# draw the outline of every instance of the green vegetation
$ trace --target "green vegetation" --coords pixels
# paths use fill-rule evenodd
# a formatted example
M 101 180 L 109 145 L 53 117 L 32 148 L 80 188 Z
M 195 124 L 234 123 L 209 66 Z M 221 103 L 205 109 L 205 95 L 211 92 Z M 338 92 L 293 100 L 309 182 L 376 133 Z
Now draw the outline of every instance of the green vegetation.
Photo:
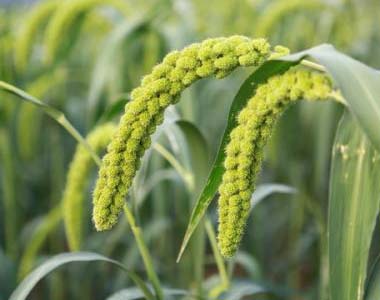
M 28 4 L 14 3 L 0 6 L 0 300 L 45 299 L 130 299 L 275 300 L 280 299 L 325 300 L 374 300 L 380 297 L 379 255 L 380 165 L 380 46 L 380 7 L 377 0 L 301 1 L 266 0 L 210 1 L 154 0 L 135 1 L 121 0 L 42 0 Z

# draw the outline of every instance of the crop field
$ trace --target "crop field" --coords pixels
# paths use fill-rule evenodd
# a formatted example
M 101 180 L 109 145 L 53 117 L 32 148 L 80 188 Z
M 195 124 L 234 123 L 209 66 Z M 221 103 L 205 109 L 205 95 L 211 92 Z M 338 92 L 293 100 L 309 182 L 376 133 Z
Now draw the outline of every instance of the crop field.
M 35 0 L 0 0 L 0 300 L 41 300 L 45 299 L 118 300 L 380 300 L 380 229 L 378 218 L 380 205 L 380 0 Z

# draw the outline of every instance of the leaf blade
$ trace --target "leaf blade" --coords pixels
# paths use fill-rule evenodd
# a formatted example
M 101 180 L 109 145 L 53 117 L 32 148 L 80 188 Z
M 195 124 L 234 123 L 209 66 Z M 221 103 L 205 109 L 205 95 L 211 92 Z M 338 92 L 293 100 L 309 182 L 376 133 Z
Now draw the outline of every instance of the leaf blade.
M 346 100 L 350 111 L 359 122 L 361 126 L 375 147 L 380 151 L 380 136 L 377 131 L 380 125 L 380 72 L 338 51 L 333 46 L 326 44 L 318 46 L 280 59 L 289 60 L 299 60 L 309 55 L 323 65 L 333 78 Z
M 134 273 L 128 270 L 120 263 L 116 261 L 96 253 L 90 252 L 74 252 L 72 253 L 65 253 L 59 254 L 51 258 L 37 268 L 24 279 L 12 293 L 9 300 L 24 300 L 28 295 L 36 284 L 44 277 L 49 273 L 58 267 L 65 264 L 72 262 L 79 262 L 102 261 L 107 262 L 113 264 L 127 272 L 128 274 L 142 290 L 148 299 L 155 299 L 151 293 L 142 280 Z
M 374 161 L 378 154 L 368 139 L 354 120 L 346 113 L 342 119 L 338 129 L 334 146 L 333 160 L 330 178 L 329 215 L 328 234 L 329 246 L 330 291 L 332 300 L 341 300 L 362 299 L 367 269 L 367 263 L 372 236 L 375 225 L 380 203 L 380 187 L 376 182 L 380 177 L 380 158 Z

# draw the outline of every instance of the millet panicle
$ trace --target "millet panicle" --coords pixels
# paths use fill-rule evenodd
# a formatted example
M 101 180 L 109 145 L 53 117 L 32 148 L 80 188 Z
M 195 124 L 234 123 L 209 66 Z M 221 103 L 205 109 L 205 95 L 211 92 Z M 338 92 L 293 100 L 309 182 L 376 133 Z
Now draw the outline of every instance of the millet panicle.
M 162 63 L 153 68 L 152 73 L 144 77 L 140 86 L 132 91 L 131 96 L 132 100 L 126 105 L 125 112 L 121 119 L 118 129 L 109 146 L 101 167 L 93 196 L 93 220 L 97 230 L 108 230 L 116 223 L 123 206 L 124 198 L 128 192 L 139 166 L 141 158 L 151 142 L 150 136 L 155 132 L 157 126 L 163 122 L 164 111 L 168 106 L 177 102 L 182 91 L 197 80 L 213 75 L 217 78 L 222 78 L 226 76 L 239 66 L 257 66 L 263 63 L 271 54 L 270 46 L 265 39 L 251 39 L 241 36 L 231 36 L 233 37 L 208 39 L 200 43 L 193 44 L 180 51 L 174 51 L 166 56 Z
M 232 131 L 230 135 L 230 141 L 226 148 L 226 158 L 224 163 L 225 171 L 219 190 L 219 216 L 218 243 L 223 257 L 231 257 L 236 251 L 242 238 L 249 213 L 251 197 L 255 188 L 255 181 L 259 171 L 263 157 L 263 148 L 271 135 L 273 128 L 283 111 L 293 103 L 302 99 L 313 101 L 327 99 L 332 93 L 332 84 L 328 77 L 323 74 L 296 67 L 283 74 L 272 77 L 265 83 L 260 85 L 253 96 L 248 102 L 246 106 L 238 115 L 238 124 Z
M 72 251 L 77 251 L 81 248 L 83 225 L 83 210 L 86 191 L 88 187 L 90 171 L 95 164 L 91 156 L 91 155 L 85 147 L 79 144 L 76 150 L 72 161 L 69 167 L 67 178 L 62 201 L 63 216 L 66 234 L 69 246 Z M 86 140 L 90 147 L 97 153 L 99 153 L 107 147 L 116 129 L 116 125 L 110 123 L 106 123 L 97 127 L 91 132 L 89 134 Z

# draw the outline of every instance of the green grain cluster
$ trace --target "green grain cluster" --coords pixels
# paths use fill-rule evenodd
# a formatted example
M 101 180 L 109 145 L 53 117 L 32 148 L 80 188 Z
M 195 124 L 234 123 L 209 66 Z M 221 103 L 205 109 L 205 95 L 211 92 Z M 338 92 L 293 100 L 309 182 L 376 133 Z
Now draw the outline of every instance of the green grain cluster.
M 175 51 L 167 55 L 163 62 L 155 67 L 150 75 L 144 77 L 140 86 L 131 93 L 132 101 L 128 103 L 116 134 L 108 148 L 108 152 L 103 159 L 103 163 L 100 170 L 93 197 L 94 208 L 93 213 L 93 219 L 97 230 L 104 230 L 109 229 L 116 223 L 123 206 L 124 198 L 128 192 L 140 163 L 141 158 L 151 142 L 150 136 L 155 132 L 157 126 L 163 122 L 164 111 L 168 106 L 177 102 L 182 91 L 197 80 L 213 75 L 217 78 L 222 78 L 226 76 L 239 66 L 257 66 L 263 63 L 270 55 L 270 45 L 263 39 L 252 40 L 241 36 L 234 36 L 227 38 L 219 38 L 209 39 L 199 43 L 193 44 L 180 51 Z
M 263 156 L 263 148 L 270 137 L 274 126 L 282 113 L 287 107 L 298 100 L 305 99 L 310 101 L 327 99 L 333 90 L 329 78 L 322 74 L 303 69 L 297 68 L 289 71 L 282 75 L 278 75 L 271 78 L 265 83 L 258 87 L 255 94 L 249 101 L 246 107 L 239 113 L 238 124 L 231 133 L 229 143 L 226 149 L 226 158 L 224 163 L 225 171 L 219 191 L 220 195 L 219 202 L 219 230 L 218 241 L 221 252 L 224 257 L 231 257 L 236 251 L 241 240 L 249 213 L 251 196 L 255 188 L 255 181 L 260 169 Z
M 91 168 L 94 164 L 93 160 L 89 152 L 82 145 L 78 145 L 72 161 L 70 165 L 67 177 L 66 184 L 62 201 L 63 205 L 63 214 L 66 233 L 70 249 L 74 251 L 80 249 L 81 245 L 83 226 L 83 209 L 87 186 Z M 86 140 L 93 150 L 98 153 L 107 147 L 116 129 L 115 125 L 108 123 L 98 127 L 92 132 L 88 136 Z

